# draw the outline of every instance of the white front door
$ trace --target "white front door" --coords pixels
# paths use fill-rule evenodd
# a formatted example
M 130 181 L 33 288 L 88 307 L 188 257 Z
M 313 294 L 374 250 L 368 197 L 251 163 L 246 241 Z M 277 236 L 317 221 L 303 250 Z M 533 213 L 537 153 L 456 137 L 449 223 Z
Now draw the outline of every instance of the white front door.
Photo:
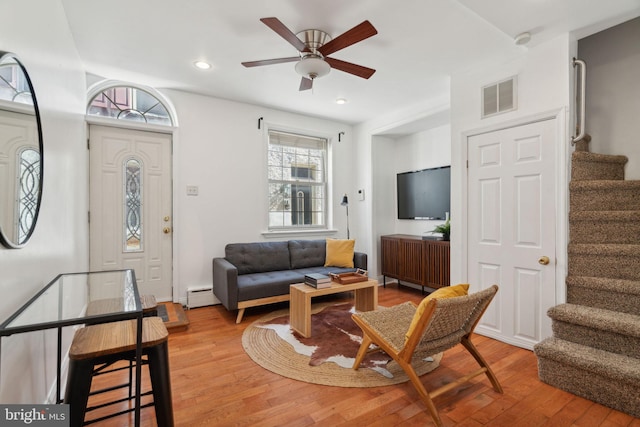
M 546 120 L 468 137 L 468 196 L 467 205 L 468 227 L 468 268 L 469 282 L 484 289 L 495 283 L 501 288 L 478 326 L 477 332 L 530 350 L 538 342 L 551 334 L 551 323 L 546 314 L 547 309 L 555 304 L 555 258 L 555 229 L 556 223 L 555 168 L 556 120 Z
M 134 269 L 140 293 L 155 296 L 158 301 L 172 301 L 172 240 L 171 135 L 159 133 L 90 125 L 90 269 L 94 271 L 130 268 Z

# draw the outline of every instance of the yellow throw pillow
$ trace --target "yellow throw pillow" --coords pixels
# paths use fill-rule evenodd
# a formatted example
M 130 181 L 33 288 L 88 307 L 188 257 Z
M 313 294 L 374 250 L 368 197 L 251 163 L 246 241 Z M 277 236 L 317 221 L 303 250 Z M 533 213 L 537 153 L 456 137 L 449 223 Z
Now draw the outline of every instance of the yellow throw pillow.
M 418 306 L 405 337 L 405 342 L 407 341 L 415 329 L 420 318 L 423 314 L 429 301 L 433 299 L 439 299 L 456 297 L 460 296 L 464 296 L 468 294 L 469 284 L 459 284 L 453 286 L 443 287 L 436 290 L 424 298 Z
M 353 260 L 354 256 L 354 250 L 355 240 L 326 239 L 326 250 L 325 267 L 334 267 L 353 268 L 354 264 Z

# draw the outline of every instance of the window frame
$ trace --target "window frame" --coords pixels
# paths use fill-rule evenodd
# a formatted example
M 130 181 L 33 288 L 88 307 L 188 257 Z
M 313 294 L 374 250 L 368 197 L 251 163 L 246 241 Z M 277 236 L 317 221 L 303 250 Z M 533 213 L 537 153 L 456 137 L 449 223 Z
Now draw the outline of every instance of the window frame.
M 293 128 L 281 126 L 267 125 L 264 130 L 264 141 L 265 153 L 264 160 L 267 203 L 266 210 L 267 234 L 306 233 L 323 233 L 331 231 L 329 222 L 331 217 L 330 212 L 331 207 L 330 204 L 332 189 L 331 169 L 332 167 L 331 154 L 331 138 L 327 133 L 306 129 Z M 293 180 L 289 181 L 285 180 L 275 180 L 270 178 L 270 172 L 271 168 L 269 155 L 272 133 L 287 134 L 315 140 L 324 140 L 323 157 L 323 179 L 320 185 L 322 187 L 323 195 L 321 202 L 323 209 L 321 210 L 322 224 L 280 225 L 271 225 L 270 217 L 272 213 L 271 206 L 272 197 L 270 191 L 272 183 L 302 182 L 303 183 L 308 181 Z M 290 201 L 290 206 L 294 201 L 293 196 Z M 278 144 L 280 145 L 287 146 L 286 144 Z
M 110 81 L 104 81 L 90 89 L 85 113 L 88 120 L 95 121 L 104 121 L 141 126 L 147 128 L 170 129 L 177 126 L 176 115 L 170 103 L 156 90 L 126 82 Z M 155 102 L 153 106 L 143 110 L 139 110 L 138 99 L 142 94 Z M 157 116 L 151 111 L 158 106 L 165 112 L 167 116 Z M 118 111 L 117 115 L 107 114 L 92 109 L 101 109 Z M 107 95 L 108 91 L 113 91 L 111 100 Z M 159 130 L 165 133 L 166 130 Z

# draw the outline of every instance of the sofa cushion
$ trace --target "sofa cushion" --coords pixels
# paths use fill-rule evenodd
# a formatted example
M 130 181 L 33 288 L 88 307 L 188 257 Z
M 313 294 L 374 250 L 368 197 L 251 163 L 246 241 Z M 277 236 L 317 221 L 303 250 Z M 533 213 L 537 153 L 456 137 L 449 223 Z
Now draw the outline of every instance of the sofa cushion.
M 238 275 L 283 270 L 289 270 L 290 266 L 288 242 L 284 242 L 272 242 L 240 243 L 228 244 L 225 248 L 225 258 L 238 269 Z
M 284 271 L 275 271 L 263 273 L 245 274 L 238 277 L 238 301 L 245 301 L 255 299 L 288 294 L 290 285 L 304 282 L 304 275 L 295 270 L 286 270 Z
M 326 259 L 323 265 L 327 267 L 331 266 L 335 267 L 354 268 L 354 249 L 355 241 L 348 239 L 326 239 Z
M 292 269 L 306 268 L 324 265 L 326 254 L 326 244 L 325 240 L 289 240 L 290 263 Z

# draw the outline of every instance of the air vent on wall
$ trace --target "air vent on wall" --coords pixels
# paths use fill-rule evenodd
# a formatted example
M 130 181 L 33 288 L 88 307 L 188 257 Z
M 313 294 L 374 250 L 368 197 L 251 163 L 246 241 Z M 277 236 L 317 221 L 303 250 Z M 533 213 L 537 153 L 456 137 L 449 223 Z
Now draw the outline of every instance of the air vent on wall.
M 481 117 L 484 118 L 503 113 L 517 109 L 517 100 L 516 96 L 517 90 L 517 77 L 513 76 L 505 80 L 482 87 L 482 108 Z

